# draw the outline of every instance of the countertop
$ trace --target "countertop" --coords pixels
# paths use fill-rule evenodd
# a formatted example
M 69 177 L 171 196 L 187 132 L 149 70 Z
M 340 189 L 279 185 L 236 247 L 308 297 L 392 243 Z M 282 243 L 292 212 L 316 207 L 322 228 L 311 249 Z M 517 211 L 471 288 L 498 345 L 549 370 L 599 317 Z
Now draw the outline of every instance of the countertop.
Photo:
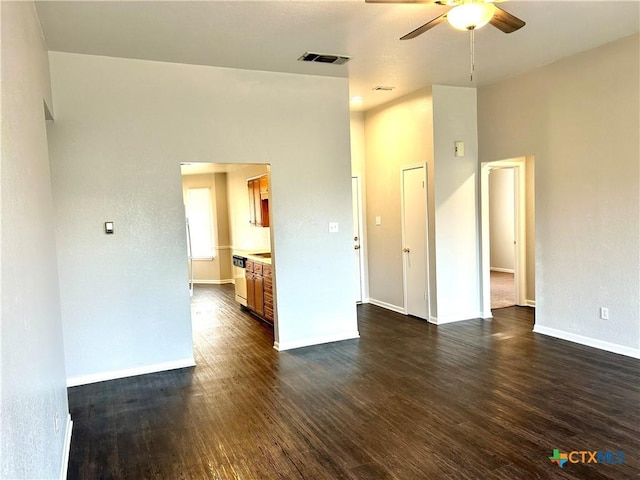
M 250 260 L 259 262 L 270 265 L 272 265 L 271 252 L 259 251 L 252 251 L 234 250 L 232 254 L 245 257 Z M 270 255 L 267 257 L 263 256 L 265 255 Z

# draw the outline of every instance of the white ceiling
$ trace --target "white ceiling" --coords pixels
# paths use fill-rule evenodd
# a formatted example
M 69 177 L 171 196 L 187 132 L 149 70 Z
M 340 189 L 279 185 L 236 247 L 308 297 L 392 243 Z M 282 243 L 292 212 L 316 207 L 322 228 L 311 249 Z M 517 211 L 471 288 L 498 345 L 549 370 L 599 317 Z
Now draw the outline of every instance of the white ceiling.
M 37 1 L 37 8 L 49 50 L 162 61 L 349 78 L 350 94 L 364 96 L 364 110 L 432 84 L 467 86 L 485 85 L 553 62 L 559 59 L 638 32 L 640 21 L 640 0 L 624 1 L 510 1 L 499 4 L 502 8 L 526 21 L 527 25 L 517 32 L 507 35 L 490 26 L 476 31 L 476 72 L 472 83 L 469 78 L 469 34 L 452 29 L 446 22 L 413 40 L 399 41 L 399 37 L 444 12 L 447 8 L 433 4 L 411 4 L 403 5 L 367 4 L 362 0 L 340 1 L 315 0 L 297 1 L 95 1 Z M 312 64 L 296 61 L 306 51 L 349 55 L 354 58 L 346 65 Z M 372 91 L 376 85 L 394 86 L 393 92 Z

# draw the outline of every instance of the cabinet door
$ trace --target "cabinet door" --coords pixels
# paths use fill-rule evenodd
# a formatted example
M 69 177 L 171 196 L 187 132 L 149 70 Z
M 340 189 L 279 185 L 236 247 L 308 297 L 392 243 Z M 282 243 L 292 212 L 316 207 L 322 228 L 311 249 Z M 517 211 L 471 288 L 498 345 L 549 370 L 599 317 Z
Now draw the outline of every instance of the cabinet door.
M 258 179 L 259 183 L 260 199 L 260 211 L 261 223 L 263 227 L 269 227 L 269 183 L 268 176 L 264 175 Z
M 251 272 L 246 272 L 247 297 L 247 308 L 252 309 L 250 310 L 255 310 L 256 306 L 256 302 L 255 297 L 256 288 L 255 275 Z
M 264 227 L 269 227 L 269 200 L 267 199 L 261 199 L 260 202 L 261 210 L 260 208 L 261 225 Z
M 252 226 L 256 224 L 256 213 L 254 197 L 254 186 L 255 180 L 247 180 L 247 186 L 249 202 L 249 222 Z
M 254 292 L 255 302 L 255 306 L 254 311 L 260 315 L 264 315 L 264 288 L 263 277 L 260 275 L 255 275 L 255 288 Z
M 268 198 L 269 188 L 268 176 L 264 174 L 264 176 L 259 177 L 259 185 L 260 195 L 262 199 L 264 199 Z
M 259 179 L 252 180 L 253 186 L 253 207 L 255 214 L 255 225 L 262 226 L 262 209 L 260 197 L 260 183 Z

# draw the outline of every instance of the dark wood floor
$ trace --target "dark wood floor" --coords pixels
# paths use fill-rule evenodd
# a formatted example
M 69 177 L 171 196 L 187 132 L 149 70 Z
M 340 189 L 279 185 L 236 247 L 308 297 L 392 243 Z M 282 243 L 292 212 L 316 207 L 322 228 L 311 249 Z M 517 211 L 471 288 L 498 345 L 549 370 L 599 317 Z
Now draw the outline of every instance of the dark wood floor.
M 278 353 L 274 348 L 271 328 L 237 309 L 230 286 L 197 287 L 193 307 L 197 367 L 71 388 L 69 398 L 74 425 L 69 470 L 69 479 L 261 479 L 617 479 L 640 477 L 640 361 L 533 334 L 533 310 L 519 307 L 496 310 L 494 321 L 474 320 L 440 327 L 369 305 L 358 306 L 360 339 Z M 625 464 L 566 464 L 562 469 L 548 460 L 554 450 L 625 451 Z

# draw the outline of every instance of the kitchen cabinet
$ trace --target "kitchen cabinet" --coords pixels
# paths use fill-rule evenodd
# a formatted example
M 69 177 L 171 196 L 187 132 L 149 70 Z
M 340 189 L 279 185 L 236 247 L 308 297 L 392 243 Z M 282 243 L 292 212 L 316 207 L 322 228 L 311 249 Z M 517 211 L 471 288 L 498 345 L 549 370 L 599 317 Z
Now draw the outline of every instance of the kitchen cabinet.
M 274 315 L 273 312 L 273 294 L 272 271 L 271 265 L 247 259 L 245 273 L 246 277 L 247 293 L 247 308 L 255 314 L 273 324 Z
M 263 267 L 263 282 L 264 314 L 264 318 L 271 323 L 273 323 L 274 319 L 273 285 L 272 280 L 272 266 L 265 264 Z
M 245 266 L 246 287 L 247 293 L 247 308 L 251 310 L 255 310 L 255 287 L 254 266 L 254 262 L 247 259 Z
M 269 227 L 269 183 L 267 174 L 259 177 L 247 180 L 247 186 L 249 198 L 249 223 L 255 226 L 265 227 Z

